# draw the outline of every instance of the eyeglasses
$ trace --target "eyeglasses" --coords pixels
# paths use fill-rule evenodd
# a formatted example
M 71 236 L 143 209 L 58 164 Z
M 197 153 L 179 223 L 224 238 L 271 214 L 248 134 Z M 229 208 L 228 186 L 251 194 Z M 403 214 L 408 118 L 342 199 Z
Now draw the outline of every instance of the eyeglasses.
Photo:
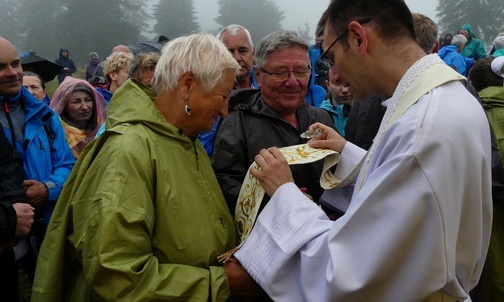
M 303 67 L 305 68 L 300 68 L 290 71 L 291 70 L 277 71 L 271 72 L 263 68 L 260 68 L 261 71 L 273 77 L 275 80 L 280 81 L 286 81 L 291 73 L 293 73 L 295 78 L 299 80 L 302 80 L 310 76 L 312 68 L 310 67 Z
M 327 58 L 326 57 L 328 53 L 331 49 L 337 42 L 339 40 L 344 36 L 349 33 L 349 30 L 347 26 L 347 29 L 334 40 L 330 45 L 323 53 L 320 57 L 320 61 L 324 63 L 325 64 L 327 68 L 331 69 L 334 65 L 334 61 Z M 365 18 L 355 21 L 362 25 L 367 23 L 371 21 L 373 17 L 365 17 Z

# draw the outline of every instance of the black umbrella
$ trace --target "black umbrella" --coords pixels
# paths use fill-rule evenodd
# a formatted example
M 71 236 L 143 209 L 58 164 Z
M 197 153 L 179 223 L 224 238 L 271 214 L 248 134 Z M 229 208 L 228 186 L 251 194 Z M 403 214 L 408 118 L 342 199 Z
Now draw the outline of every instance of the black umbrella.
M 47 82 L 52 81 L 59 72 L 63 67 L 63 66 L 45 59 L 36 55 L 28 55 L 30 56 L 21 57 L 21 64 L 24 71 L 30 71 L 40 75 L 44 83 Z
M 164 45 L 160 43 L 151 41 L 141 41 L 128 46 L 128 47 L 132 52 L 135 55 L 142 53 L 156 52 L 161 53 L 162 49 Z

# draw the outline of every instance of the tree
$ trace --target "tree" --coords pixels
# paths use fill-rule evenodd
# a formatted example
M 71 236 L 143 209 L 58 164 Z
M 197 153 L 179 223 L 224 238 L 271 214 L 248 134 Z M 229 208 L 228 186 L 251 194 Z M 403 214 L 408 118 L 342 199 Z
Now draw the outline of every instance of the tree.
M 298 26 L 298 35 L 304 40 L 308 43 L 312 43 L 311 42 L 313 38 L 313 37 L 310 36 L 310 30 L 308 22 L 305 22 L 304 26 L 306 27 L 303 29 L 302 30 L 300 26 Z
M 500 0 L 440 0 L 437 9 L 437 16 L 439 19 L 440 32 L 448 32 L 456 34 L 458 30 L 464 23 L 468 23 L 472 26 L 475 36 L 487 45 L 491 43 L 498 33 L 498 28 L 504 24 L 504 1 Z
M 140 1 L 136 0 L 89 0 L 85 1 L 79 0 L 64 0 L 64 11 L 60 14 L 57 34 L 60 47 L 69 48 L 70 56 L 76 63 L 78 62 L 83 65 L 87 63 L 89 52 L 94 51 L 98 52 L 102 57 L 106 57 L 113 46 L 120 44 L 128 45 L 137 42 L 141 39 L 141 33 L 144 29 L 146 25 L 144 21 L 146 13 Z
M 182 1 L 178 0 L 159 0 L 157 4 L 154 7 L 155 11 L 154 16 L 157 22 L 154 26 L 153 32 L 157 35 L 164 35 L 171 39 L 184 35 L 196 33 L 200 33 L 200 28 L 199 24 L 196 20 L 194 5 L 194 0 L 186 0 Z
M 13 0 L 4 0 L 0 2 L 0 36 L 8 40 L 14 45 L 19 48 L 22 41 L 22 34 L 20 28 L 21 23 L 19 17 L 18 19 L 20 5 L 19 1 Z
M 238 24 L 243 26 L 248 29 L 251 34 L 254 44 L 271 32 L 276 31 L 281 29 L 281 22 L 284 18 L 283 11 L 280 11 L 275 2 L 271 0 L 256 0 L 252 1 L 248 0 L 218 0 L 219 10 L 219 16 L 214 20 L 223 27 L 232 24 Z
M 23 16 L 21 28 L 23 42 L 21 44 L 24 52 L 30 49 L 36 51 L 37 55 L 41 56 L 51 61 L 55 59 L 60 45 L 56 34 L 60 29 L 58 26 L 59 17 L 63 9 L 57 0 L 39 0 L 35 1 L 29 0 L 22 0 L 19 11 L 21 16 Z

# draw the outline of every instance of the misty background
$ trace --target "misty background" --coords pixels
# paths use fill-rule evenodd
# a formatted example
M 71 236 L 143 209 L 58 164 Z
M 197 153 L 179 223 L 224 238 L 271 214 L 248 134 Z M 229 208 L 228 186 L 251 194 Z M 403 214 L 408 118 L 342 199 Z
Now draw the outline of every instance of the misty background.
M 268 33 L 279 29 L 294 30 L 310 44 L 314 42 L 315 29 L 320 17 L 331 0 L 105 0 L 1 0 L 0 5 L 0 35 L 13 43 L 20 54 L 31 49 L 39 55 L 50 60 L 56 60 L 60 48 L 68 48 L 71 59 L 82 67 L 89 61 L 89 52 L 96 51 L 103 60 L 109 53 L 113 46 L 120 44 L 129 45 L 139 41 L 157 41 L 160 34 L 171 38 L 192 33 L 204 33 L 215 34 L 224 26 L 234 23 L 245 26 L 251 33 L 255 44 Z M 462 24 L 469 22 L 472 26 L 476 37 L 482 40 L 488 48 L 504 22 L 504 0 L 405 0 L 411 11 L 428 16 L 438 24 L 441 38 L 447 33 L 456 33 Z

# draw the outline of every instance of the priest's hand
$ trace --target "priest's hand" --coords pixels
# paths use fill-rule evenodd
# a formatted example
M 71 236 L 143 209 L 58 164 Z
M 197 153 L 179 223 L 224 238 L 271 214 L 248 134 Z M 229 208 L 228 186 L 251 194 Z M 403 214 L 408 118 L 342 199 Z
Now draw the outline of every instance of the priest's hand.
M 320 123 L 315 123 L 309 127 L 309 132 L 311 133 L 318 129 L 322 129 L 322 135 L 318 137 L 312 138 L 308 143 L 309 146 L 313 148 L 325 148 L 333 150 L 341 153 L 347 141 L 339 134 L 332 128 Z
M 235 297 L 239 297 L 241 301 L 252 301 L 260 296 L 264 293 L 260 286 L 259 286 L 242 266 L 238 260 L 233 257 L 227 262 L 223 266 L 223 267 L 227 275 L 231 293 L 231 296 Z
M 273 147 L 268 149 L 262 149 L 259 154 L 254 157 L 255 161 L 260 168 L 251 167 L 250 173 L 257 178 L 265 190 L 266 193 L 271 197 L 279 187 L 288 182 L 294 182 L 291 170 L 286 159 L 285 158 L 277 147 Z
M 34 180 L 24 180 L 23 185 L 26 192 L 26 201 L 31 205 L 36 208 L 37 208 L 44 204 L 48 197 L 48 190 L 45 185 L 41 182 Z

